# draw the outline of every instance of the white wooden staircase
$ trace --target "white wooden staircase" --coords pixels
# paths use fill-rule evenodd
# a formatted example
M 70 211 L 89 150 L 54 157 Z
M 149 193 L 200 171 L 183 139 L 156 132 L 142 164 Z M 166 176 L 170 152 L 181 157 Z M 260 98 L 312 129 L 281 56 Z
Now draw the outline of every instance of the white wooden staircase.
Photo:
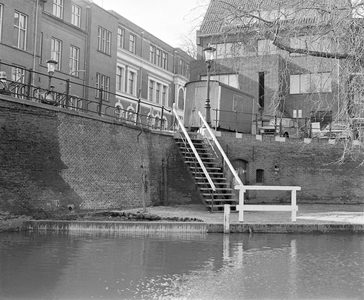
M 235 211 L 239 201 L 234 190 L 230 185 L 225 176 L 223 166 L 227 164 L 239 184 L 241 184 L 241 182 L 232 166 L 212 132 L 201 115 L 200 116 L 211 136 L 213 136 L 213 142 L 209 139 L 204 138 L 202 134 L 188 133 L 179 118 L 177 117 L 179 125 L 179 131 L 175 133 L 175 141 L 179 148 L 184 162 L 188 167 L 195 181 L 196 186 L 200 193 L 204 203 L 207 209 L 212 212 L 223 212 L 225 204 L 229 204 L 231 211 Z M 215 148 L 219 150 L 223 159 L 224 163 L 220 163 L 221 159 L 216 153 Z M 175 117 L 177 113 L 174 108 Z
M 179 148 L 184 162 L 188 167 L 195 181 L 195 183 L 200 192 L 205 205 L 208 210 L 212 212 L 223 211 L 225 203 L 231 205 L 231 210 L 235 212 L 238 200 L 234 192 L 233 188 L 230 188 L 226 178 L 224 176 L 222 165 L 216 161 L 217 159 L 214 155 L 212 150 L 209 146 L 205 144 L 203 138 L 193 138 L 191 140 L 203 163 L 215 187 L 215 191 L 211 186 L 202 168 L 199 164 L 189 144 L 185 142 L 182 137 L 176 137 L 175 141 Z

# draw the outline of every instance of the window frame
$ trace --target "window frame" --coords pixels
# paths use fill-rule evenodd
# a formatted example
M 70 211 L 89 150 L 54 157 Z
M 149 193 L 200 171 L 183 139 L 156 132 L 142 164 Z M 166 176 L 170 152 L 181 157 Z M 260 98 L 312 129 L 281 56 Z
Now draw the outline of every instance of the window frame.
M 101 27 L 103 26 L 98 26 L 98 48 L 97 50 L 105 54 L 110 55 L 111 55 L 111 44 L 112 36 L 111 31 L 107 30 L 108 29 Z
M 131 69 L 129 67 L 127 74 L 127 83 L 126 92 L 131 95 L 136 96 L 137 88 L 137 78 L 138 74 L 137 70 Z
M 125 28 L 124 28 L 120 26 L 118 26 L 118 31 L 117 46 L 120 48 L 124 48 L 125 38 Z
M 168 69 L 168 53 L 164 51 L 162 51 L 162 62 L 161 67 L 164 69 Z
M 62 41 L 54 37 L 52 37 L 51 42 L 51 59 L 57 61 L 56 70 L 61 70 L 62 58 Z
M 154 45 L 150 45 L 150 50 L 149 61 L 153 64 L 155 64 L 155 59 L 156 47 Z
M 71 76 L 78 77 L 79 77 L 79 71 L 78 73 L 79 68 L 80 58 L 80 48 L 76 47 L 77 46 L 70 45 L 70 53 L 69 70 L 69 74 L 71 74 Z
M 97 72 L 96 75 L 96 79 L 95 83 L 96 93 L 95 98 L 98 99 L 99 99 L 100 95 L 100 93 L 99 89 L 103 88 L 103 96 L 105 96 L 101 99 L 104 101 L 109 101 L 110 83 L 110 77 L 103 74 Z
M 130 33 L 129 36 L 129 52 L 133 53 L 134 55 L 136 52 L 136 35 L 132 33 Z
M 125 92 L 125 83 L 126 67 L 123 65 L 117 65 L 116 74 L 116 90 L 121 92 Z M 121 71 L 119 75 L 119 70 Z
M 64 4 L 63 0 L 53 0 L 53 5 L 52 14 L 57 17 L 61 19 L 63 19 L 63 12 Z
M 78 27 L 81 27 L 81 20 L 82 8 L 74 3 L 72 3 L 71 23 L 71 24 Z
M 319 73 L 293 74 L 290 75 L 290 87 L 289 94 L 292 95 L 308 94 L 323 93 L 332 93 L 332 77 L 330 72 L 321 72 Z M 319 82 L 318 86 L 313 85 L 311 84 Z M 322 83 L 325 79 L 325 83 L 323 85 Z
M 155 78 L 150 76 L 149 78 L 148 76 L 148 101 L 156 103 L 160 105 L 165 105 L 163 106 L 170 107 L 168 106 L 169 94 L 169 86 L 167 82 L 163 82 Z
M 13 37 L 13 43 L 15 47 L 22 50 L 26 50 L 27 46 L 28 21 L 28 16 L 18 11 L 14 11 L 14 29 L 15 33 Z M 15 23 L 16 15 L 18 15 L 18 24 Z M 14 39 L 16 36 L 16 45 L 14 44 L 15 40 Z M 23 27 L 21 24 L 23 20 Z

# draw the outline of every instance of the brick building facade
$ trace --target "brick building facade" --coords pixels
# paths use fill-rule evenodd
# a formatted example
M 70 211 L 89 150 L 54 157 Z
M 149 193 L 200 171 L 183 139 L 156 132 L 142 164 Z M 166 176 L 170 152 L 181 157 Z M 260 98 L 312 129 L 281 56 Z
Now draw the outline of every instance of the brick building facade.
M 73 107 L 97 111 L 101 99 L 104 105 L 102 114 L 113 114 L 114 108 L 118 117 L 136 121 L 136 112 L 142 115 L 138 121 L 153 123 L 151 127 L 160 127 L 163 118 L 165 129 L 172 124 L 171 109 L 174 102 L 179 109 L 179 114 L 183 116 L 185 93 L 184 85 L 189 79 L 190 69 L 189 64 L 194 59 L 180 49 L 169 45 L 113 11 L 107 11 L 88 0 L 54 0 L 50 1 L 38 0 L 15 0 L 0 3 L 0 61 L 0 71 L 5 71 L 8 80 L 28 83 L 26 72 L 33 70 L 32 87 L 46 89 L 50 87 L 47 75 L 47 60 L 52 59 L 58 62 L 52 80 L 53 90 L 59 94 L 66 93 L 66 79 L 71 79 L 70 92 L 72 96 L 70 100 Z

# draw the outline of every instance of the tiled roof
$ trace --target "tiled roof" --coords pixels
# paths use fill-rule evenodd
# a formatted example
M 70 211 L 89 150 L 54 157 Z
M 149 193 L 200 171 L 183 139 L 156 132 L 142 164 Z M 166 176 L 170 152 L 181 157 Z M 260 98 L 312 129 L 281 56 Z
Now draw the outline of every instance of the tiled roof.
M 310 8 L 311 5 L 316 7 L 319 5 L 323 5 L 326 7 L 332 5 L 340 5 L 340 2 L 343 3 L 347 1 L 343 0 L 307 0 L 302 2 L 302 0 L 211 0 L 201 26 L 199 34 L 202 35 L 218 33 L 222 32 L 227 19 L 230 16 L 234 16 L 240 7 L 243 11 L 249 11 L 258 10 L 263 11 L 275 10 L 279 7 L 289 7 L 293 8 L 296 7 L 295 1 L 299 5 L 305 5 L 306 8 Z M 295 15 L 295 21 L 302 23 L 311 23 L 317 21 L 318 15 L 322 21 L 323 16 L 322 11 L 318 12 L 313 6 L 312 9 L 306 9 L 301 11 Z

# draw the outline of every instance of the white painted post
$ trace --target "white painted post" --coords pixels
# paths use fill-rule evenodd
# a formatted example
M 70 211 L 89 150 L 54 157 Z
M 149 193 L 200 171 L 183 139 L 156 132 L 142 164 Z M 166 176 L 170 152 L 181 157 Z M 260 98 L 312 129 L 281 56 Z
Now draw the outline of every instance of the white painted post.
M 238 208 L 239 212 L 239 222 L 243 222 L 244 214 L 244 196 L 246 189 L 245 190 L 244 186 L 240 186 L 239 195 L 239 204 Z
M 224 233 L 230 233 L 230 206 L 229 204 L 225 204 L 224 207 Z
M 293 222 L 297 221 L 296 220 L 296 191 L 297 190 L 293 189 L 291 191 L 291 204 L 292 208 L 291 217 Z

